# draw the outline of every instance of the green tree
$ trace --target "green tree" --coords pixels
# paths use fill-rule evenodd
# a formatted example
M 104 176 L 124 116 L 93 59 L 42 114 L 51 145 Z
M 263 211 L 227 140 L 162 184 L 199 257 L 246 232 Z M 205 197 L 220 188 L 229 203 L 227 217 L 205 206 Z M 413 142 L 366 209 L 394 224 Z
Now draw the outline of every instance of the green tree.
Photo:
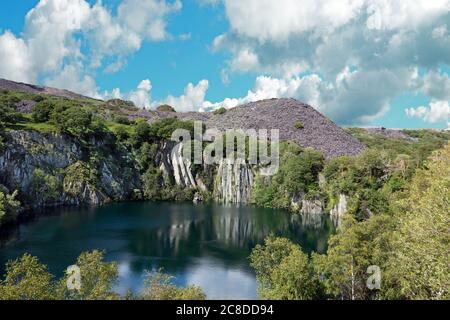
M 150 165 L 147 170 L 142 177 L 143 185 L 143 190 L 145 198 L 151 200 L 160 200 L 161 197 L 162 177 L 160 170 Z
M 80 107 L 70 107 L 61 112 L 56 112 L 52 113 L 51 120 L 57 127 L 61 132 L 72 135 L 78 138 L 85 139 L 94 136 L 103 136 L 106 130 L 105 124 L 103 120 L 93 115 L 91 112 Z
M 18 191 L 13 192 L 11 195 L 6 194 L 0 191 L 0 226 L 6 223 L 15 221 L 17 217 L 21 204 L 20 203 L 16 198 L 18 194 Z
M 112 262 L 110 263 L 104 262 L 104 252 L 96 250 L 89 252 L 84 252 L 77 258 L 76 265 L 80 268 L 81 280 L 81 290 L 69 290 L 67 287 L 68 274 L 60 280 L 59 287 L 59 294 L 63 299 L 80 300 L 109 300 L 118 299 L 119 295 L 113 291 L 113 286 L 117 280 L 118 274 L 117 264 Z
M 280 166 L 277 174 L 271 177 L 258 176 L 256 180 L 254 195 L 255 195 L 255 200 L 258 205 L 266 207 L 290 209 L 292 197 L 304 194 L 317 195 L 319 192 L 319 174 L 323 167 L 324 163 L 324 158 L 321 153 L 310 149 L 301 149 L 297 144 L 284 142 L 280 144 Z
M 330 238 L 328 244 L 329 246 L 326 255 L 312 254 L 313 265 L 317 276 L 321 281 L 327 295 L 334 298 L 354 300 L 358 299 L 369 299 L 377 296 L 381 293 L 376 290 L 370 290 L 367 286 L 367 280 L 369 276 L 367 272 L 369 266 L 375 265 L 379 267 L 382 271 L 386 270 L 387 262 L 392 249 L 391 241 L 393 232 L 395 225 L 390 216 L 386 215 L 382 215 L 374 216 L 369 219 L 362 222 L 357 222 L 351 215 L 347 215 L 337 234 Z
M 202 289 L 196 286 L 178 287 L 173 283 L 173 277 L 164 273 L 160 269 L 160 271 L 152 273 L 148 271 L 144 283 L 144 288 L 141 293 L 140 298 L 146 300 L 205 300 L 206 296 Z
M 53 276 L 47 271 L 47 267 L 38 261 L 38 259 L 28 254 L 24 254 L 21 258 L 11 261 L 6 264 L 6 274 L 5 279 L 0 282 L 0 300 L 49 300 L 55 298 L 55 289 L 53 281 Z
M 450 299 L 450 280 L 449 265 L 450 231 L 449 227 L 450 209 L 450 143 L 443 149 L 435 152 L 426 163 L 426 169 L 418 170 L 413 179 L 408 190 L 398 201 L 395 209 L 399 222 L 399 230 L 395 234 L 395 239 L 393 243 L 395 248 L 390 263 L 388 275 L 390 282 L 390 288 L 394 288 L 385 293 L 387 297 L 412 299 Z
M 62 183 L 54 176 L 46 173 L 41 169 L 34 169 L 33 175 L 30 186 L 30 194 L 32 198 L 38 200 L 43 202 L 41 203 L 50 203 L 56 201 L 61 193 Z
M 223 107 L 221 107 L 213 111 L 214 114 L 219 115 L 223 114 L 227 112 L 227 109 Z
M 250 257 L 250 265 L 255 269 L 258 283 L 259 285 L 258 292 L 262 299 L 277 299 L 300 300 L 312 299 L 316 298 L 319 293 L 318 284 L 312 274 L 312 270 L 309 263 L 308 256 L 302 252 L 301 248 L 286 238 L 277 238 L 273 236 L 269 236 L 265 241 L 264 245 L 257 245 L 253 250 Z
M 52 113 L 55 107 L 55 103 L 49 100 L 44 100 L 35 104 L 33 108 L 32 115 L 32 120 L 37 123 L 40 123 L 49 121 L 51 113 Z

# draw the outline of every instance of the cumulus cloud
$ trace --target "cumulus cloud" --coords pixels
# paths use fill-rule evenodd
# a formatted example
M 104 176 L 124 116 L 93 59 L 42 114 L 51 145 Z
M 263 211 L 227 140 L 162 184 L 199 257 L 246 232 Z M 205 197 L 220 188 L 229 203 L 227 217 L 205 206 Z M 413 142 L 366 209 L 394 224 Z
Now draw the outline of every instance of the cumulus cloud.
M 84 94 L 84 95 L 95 98 L 103 98 L 99 94 L 97 88 L 95 80 L 92 76 L 87 74 L 82 71 L 82 66 L 75 64 L 65 65 L 62 70 L 53 76 L 46 79 L 44 83 L 48 86 L 62 88 L 75 92 Z
M 202 80 L 196 85 L 189 83 L 184 90 L 183 94 L 177 97 L 171 95 L 161 102 L 155 103 L 158 104 L 165 103 L 171 105 L 175 107 L 177 111 L 197 111 L 204 105 L 205 101 L 205 96 L 209 86 L 208 80 Z
M 0 76 L 5 78 L 17 80 L 17 81 L 30 82 L 35 79 L 35 74 L 31 62 L 31 57 L 29 56 L 26 43 L 22 39 L 18 39 L 10 32 L 6 31 L 4 34 L 0 35 Z
M 103 92 L 100 97 L 105 100 L 114 99 L 124 99 L 133 102 L 137 107 L 149 109 L 152 105 L 151 96 L 152 83 L 149 79 L 145 79 L 140 82 L 135 90 L 132 90 L 125 94 L 121 92 L 120 88 L 114 88 L 111 92 L 107 91 Z
M 442 101 L 436 100 L 430 102 L 429 106 L 422 106 L 415 108 L 409 108 L 405 110 L 408 117 L 413 117 L 420 118 L 429 123 L 446 123 L 448 127 L 450 120 L 450 106 L 449 101 Z
M 392 71 L 384 69 L 368 73 L 346 68 L 332 81 L 327 81 L 316 74 L 292 77 L 287 79 L 268 76 L 257 76 L 253 89 L 248 91 L 247 95 L 241 98 L 227 99 L 221 102 L 212 103 L 207 101 L 203 103 L 203 110 L 209 110 L 223 106 L 229 108 L 245 103 L 270 98 L 295 98 L 316 107 L 317 109 L 341 124 L 365 123 L 383 115 L 388 109 L 389 97 L 407 82 L 410 87 L 415 87 L 416 69 L 407 69 Z M 378 83 L 374 88 L 373 83 Z
M 178 11 L 182 8 L 182 4 L 180 0 L 170 3 L 165 1 L 153 0 L 124 0 L 120 5 L 118 9 L 118 17 L 127 30 L 131 30 L 137 34 L 142 34 L 150 40 L 158 41 L 166 39 L 168 36 L 166 29 L 166 17 L 170 14 Z
M 448 74 L 432 71 L 428 73 L 423 77 L 423 85 L 421 89 L 424 94 L 435 99 L 442 100 L 450 100 L 450 78 Z
M 298 83 L 300 79 L 307 80 L 316 75 L 314 99 L 310 99 L 318 109 L 324 112 L 340 123 L 367 123 L 382 115 L 389 109 L 390 101 L 395 97 L 407 91 L 419 91 L 437 100 L 448 100 L 448 75 L 439 70 L 444 65 L 450 65 L 450 35 L 447 30 L 450 19 L 450 0 L 429 1 L 425 0 L 407 1 L 385 0 L 251 0 L 247 1 L 233 0 L 222 0 L 230 26 L 229 31 L 216 37 L 212 44 L 214 51 L 225 51 L 231 54 L 227 69 L 222 73 L 243 72 L 266 75 L 285 83 Z M 306 97 L 302 88 L 293 93 L 293 97 Z M 342 70 L 350 70 L 347 78 L 342 78 Z M 419 76 L 418 69 L 425 70 L 425 75 Z
M 149 79 L 145 79 L 140 82 L 136 90 L 135 91 L 131 91 L 128 95 L 128 100 L 132 101 L 138 106 L 144 108 L 150 108 L 151 104 L 151 97 L 150 95 L 152 87 L 151 83 Z
M 68 89 L 76 89 L 80 93 L 92 96 L 98 96 L 94 78 L 90 75 L 97 69 L 103 67 L 105 72 L 110 73 L 118 71 L 126 62 L 126 57 L 140 49 L 142 41 L 160 41 L 166 39 L 170 36 L 166 29 L 168 15 L 181 10 L 181 2 L 177 0 L 171 2 L 164 0 L 124 0 L 119 4 L 116 14 L 99 1 L 92 5 L 85 0 L 40 0 L 35 7 L 28 12 L 25 18 L 24 32 L 19 37 L 7 31 L 0 35 L 0 76 L 13 80 L 36 83 L 41 82 Z M 104 67 L 103 62 L 106 57 L 110 63 Z M 71 81 L 70 75 L 75 76 Z M 80 85 L 75 83 L 81 81 Z

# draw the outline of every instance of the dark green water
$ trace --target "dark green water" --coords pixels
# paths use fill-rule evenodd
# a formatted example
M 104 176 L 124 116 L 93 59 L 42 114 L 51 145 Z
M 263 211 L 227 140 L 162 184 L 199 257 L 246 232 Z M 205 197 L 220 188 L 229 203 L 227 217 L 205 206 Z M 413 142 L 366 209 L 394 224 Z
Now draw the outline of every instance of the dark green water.
M 248 257 L 252 248 L 271 233 L 287 237 L 302 245 L 305 251 L 313 251 L 324 252 L 329 234 L 332 232 L 332 224 L 325 216 L 309 221 L 282 211 L 243 206 L 239 207 L 210 204 L 201 205 L 170 203 L 121 203 L 86 209 L 59 209 L 45 216 L 21 226 L 2 238 L 0 252 L 0 272 L 4 274 L 4 265 L 10 259 L 14 259 L 27 252 L 36 256 L 47 265 L 54 274 L 61 275 L 64 269 L 75 262 L 77 256 L 83 251 L 95 249 L 106 250 L 106 260 L 118 262 L 120 276 L 117 291 L 123 293 L 130 289 L 138 291 L 142 283 L 144 271 L 158 269 L 162 266 L 165 271 L 175 276 L 178 285 L 194 284 L 202 286 L 209 298 L 256 298 L 256 286 L 255 275 L 249 266 Z

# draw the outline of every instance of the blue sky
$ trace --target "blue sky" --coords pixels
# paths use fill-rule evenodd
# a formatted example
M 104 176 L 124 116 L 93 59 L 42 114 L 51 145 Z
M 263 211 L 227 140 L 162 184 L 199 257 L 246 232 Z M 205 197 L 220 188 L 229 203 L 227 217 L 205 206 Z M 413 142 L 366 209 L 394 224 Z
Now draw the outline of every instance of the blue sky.
M 64 88 L 99 98 L 107 99 L 117 97 L 134 101 L 139 106 L 153 108 L 162 103 L 171 103 L 178 111 L 209 110 L 222 106 L 229 107 L 254 100 L 276 97 L 293 97 L 308 103 L 341 125 L 380 126 L 400 128 L 450 128 L 450 13 L 450 0 L 400 2 L 393 0 L 362 0 L 346 2 L 335 0 L 169 0 L 90 0 L 25 0 L 19 1 L 5 0 L 0 3 L 0 77 Z

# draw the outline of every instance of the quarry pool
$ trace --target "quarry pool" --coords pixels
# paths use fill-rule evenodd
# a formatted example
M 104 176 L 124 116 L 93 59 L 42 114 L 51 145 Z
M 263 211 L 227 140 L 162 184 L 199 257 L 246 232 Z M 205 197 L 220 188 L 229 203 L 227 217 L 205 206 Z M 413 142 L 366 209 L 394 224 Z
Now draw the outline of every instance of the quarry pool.
M 117 262 L 119 270 L 119 280 L 115 290 L 123 294 L 129 289 L 138 292 L 142 283 L 145 270 L 156 270 L 160 268 L 176 277 L 176 283 L 180 285 L 195 284 L 202 287 L 210 299 L 253 299 L 257 297 L 257 286 L 254 273 L 249 266 L 248 258 L 252 248 L 270 234 L 285 236 L 298 243 L 308 252 L 314 251 L 325 252 L 328 238 L 333 229 L 331 221 L 325 216 L 302 217 L 285 212 L 248 206 L 230 206 L 214 204 L 144 203 L 120 203 L 90 208 L 57 209 L 34 221 L 29 222 L 13 230 L 7 235 L 3 234 L 0 251 L 0 272 L 3 276 L 5 263 L 27 252 L 38 257 L 44 263 L 48 265 L 51 272 L 60 276 L 67 267 L 75 262 L 77 256 L 83 251 L 97 249 L 106 250 L 106 260 Z

